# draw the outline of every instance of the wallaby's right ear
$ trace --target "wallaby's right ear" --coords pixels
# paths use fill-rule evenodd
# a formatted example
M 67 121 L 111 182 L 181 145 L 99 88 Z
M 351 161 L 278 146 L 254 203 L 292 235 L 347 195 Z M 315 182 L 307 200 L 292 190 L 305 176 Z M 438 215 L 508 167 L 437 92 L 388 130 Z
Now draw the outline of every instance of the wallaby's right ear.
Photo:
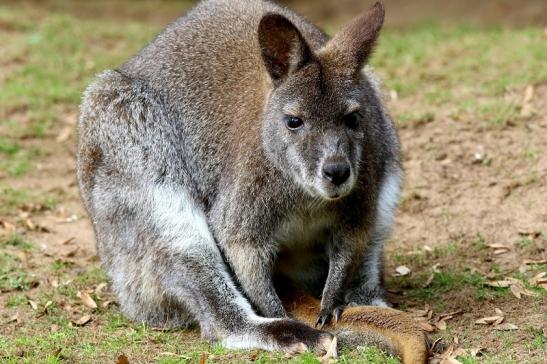
M 311 60 L 312 54 L 306 42 L 297 28 L 286 18 L 277 14 L 266 14 L 261 20 L 259 25 L 258 32 L 259 43 L 263 60 L 268 71 L 275 84 L 285 79 L 291 73 L 296 71 Z

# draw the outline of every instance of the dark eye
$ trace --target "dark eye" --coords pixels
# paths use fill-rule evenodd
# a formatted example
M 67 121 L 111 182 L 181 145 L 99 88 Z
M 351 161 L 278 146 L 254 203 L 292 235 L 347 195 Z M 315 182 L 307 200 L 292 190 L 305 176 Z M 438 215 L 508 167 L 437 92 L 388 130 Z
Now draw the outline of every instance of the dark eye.
M 358 128 L 360 120 L 361 120 L 362 116 L 359 111 L 356 111 L 344 116 L 344 122 L 348 128 L 352 129 L 354 130 Z
M 299 129 L 303 126 L 303 122 L 302 119 L 299 118 L 294 116 L 286 116 L 285 119 L 285 123 L 287 128 L 291 130 L 295 130 Z

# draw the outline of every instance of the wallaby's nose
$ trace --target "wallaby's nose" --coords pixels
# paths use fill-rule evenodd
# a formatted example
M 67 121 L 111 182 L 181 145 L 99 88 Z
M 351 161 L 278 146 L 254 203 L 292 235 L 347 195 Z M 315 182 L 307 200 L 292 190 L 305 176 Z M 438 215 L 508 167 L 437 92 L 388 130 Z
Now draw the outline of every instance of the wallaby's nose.
M 351 172 L 350 167 L 346 162 L 340 162 L 329 162 L 324 164 L 322 170 L 323 177 L 325 178 L 335 185 L 338 186 L 344 183 L 349 177 Z

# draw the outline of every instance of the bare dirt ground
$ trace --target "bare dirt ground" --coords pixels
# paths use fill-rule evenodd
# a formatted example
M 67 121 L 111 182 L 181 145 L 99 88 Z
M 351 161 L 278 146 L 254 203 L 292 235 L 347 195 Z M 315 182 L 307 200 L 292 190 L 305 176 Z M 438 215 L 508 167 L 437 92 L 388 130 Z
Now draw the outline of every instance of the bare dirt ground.
M 528 279 L 546 270 L 547 250 L 547 117 L 544 112 L 547 101 L 547 83 L 531 84 L 531 91 L 524 87 L 508 90 L 504 96 L 521 105 L 520 114 L 499 125 L 467 117 L 459 119 L 439 105 L 433 117 L 414 118 L 399 125 L 406 179 L 405 188 L 394 234 L 386 249 L 386 277 L 392 300 L 401 308 L 414 313 L 434 339 L 443 338 L 436 350 L 445 354 L 440 360 L 453 360 L 459 347 L 464 349 L 462 362 L 473 363 L 483 355 L 488 362 L 522 362 L 541 363 L 546 359 L 545 336 L 547 328 L 546 298 Z M 29 251 L 2 244 L 3 251 L 15 255 L 20 265 L 36 274 L 24 294 L 30 300 L 41 285 L 49 287 L 64 284 L 50 270 L 58 265 L 76 275 L 98 265 L 92 228 L 80 201 L 75 175 L 75 160 L 77 104 L 56 106 L 59 122 L 53 125 L 45 138 L 22 138 L 17 142 L 27 149 L 38 147 L 41 151 L 31 171 L 19 178 L 0 171 L 0 185 L 56 196 L 57 204 L 52 209 L 32 202 L 19 205 L 16 210 L 0 216 L 0 235 L 16 232 L 35 244 L 36 248 Z M 13 291 L 0 294 L 0 334 L 6 337 L 18 335 L 20 322 L 32 325 L 37 313 L 26 304 L 22 306 L 12 305 Z M 419 91 L 403 98 L 386 89 L 386 100 L 394 116 L 415 112 L 415 105 L 423 102 L 423 96 Z M 545 8 L 530 0 L 515 14 L 506 16 L 508 24 L 541 23 Z M 514 9 L 515 5 L 509 2 L 485 2 L 473 16 L 478 19 L 482 10 L 488 23 L 495 14 L 484 9 Z M 391 17 L 396 25 L 406 26 L 411 23 L 404 6 Z M 475 321 L 488 316 L 502 317 L 502 325 L 511 324 L 516 326 L 479 325 Z M 298 5 L 314 19 L 326 16 L 305 3 Z M 475 2 L 466 1 L 454 12 L 466 15 Z M 68 308 L 70 319 L 75 320 L 84 312 Z M 397 276 L 396 267 L 409 267 L 410 273 Z M 487 286 L 490 281 L 505 282 L 500 289 Z M 147 11 L 129 13 L 151 20 Z M 171 19 L 171 11 L 162 9 L 163 19 Z M 9 67 L 0 70 L 0 81 L 3 73 L 9 74 Z M 331 15 L 328 5 L 323 11 Z M 26 335 L 33 330 L 25 326 Z M 105 324 L 99 319 L 93 325 Z M 15 110 L 10 115 L 25 113 Z M 197 340 L 194 332 L 189 339 Z

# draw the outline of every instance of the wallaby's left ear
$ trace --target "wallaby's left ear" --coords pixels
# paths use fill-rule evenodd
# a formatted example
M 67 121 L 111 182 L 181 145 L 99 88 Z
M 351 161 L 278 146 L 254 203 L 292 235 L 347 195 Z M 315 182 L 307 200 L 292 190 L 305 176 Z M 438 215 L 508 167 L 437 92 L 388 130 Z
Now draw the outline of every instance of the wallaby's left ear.
M 360 70 L 371 55 L 384 21 L 385 11 L 383 4 L 377 1 L 370 9 L 354 19 L 335 35 L 320 52 L 321 56 L 328 58 L 336 62 L 336 68 L 345 68 L 346 70 L 356 72 Z
M 289 75 L 297 70 L 311 60 L 312 54 L 305 40 L 295 25 L 283 16 L 271 13 L 266 15 L 261 19 L 258 30 L 259 43 L 263 60 L 267 70 L 275 83 L 279 83 Z

